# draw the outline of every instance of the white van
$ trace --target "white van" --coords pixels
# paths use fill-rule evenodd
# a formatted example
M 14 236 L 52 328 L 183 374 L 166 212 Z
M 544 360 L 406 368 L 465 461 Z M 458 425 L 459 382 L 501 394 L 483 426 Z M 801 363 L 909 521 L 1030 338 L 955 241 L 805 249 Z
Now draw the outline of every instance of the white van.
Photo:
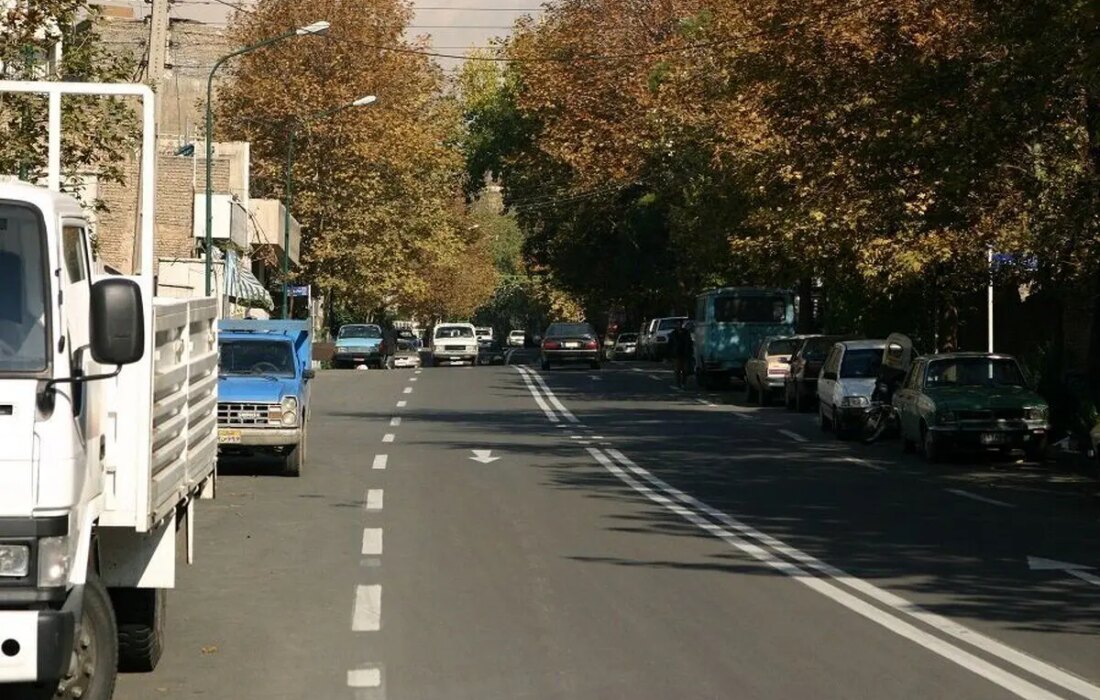
M 434 329 L 431 348 L 433 364 L 463 362 L 467 362 L 472 365 L 476 364 L 478 353 L 478 343 L 476 329 L 471 323 L 457 322 L 439 323 Z

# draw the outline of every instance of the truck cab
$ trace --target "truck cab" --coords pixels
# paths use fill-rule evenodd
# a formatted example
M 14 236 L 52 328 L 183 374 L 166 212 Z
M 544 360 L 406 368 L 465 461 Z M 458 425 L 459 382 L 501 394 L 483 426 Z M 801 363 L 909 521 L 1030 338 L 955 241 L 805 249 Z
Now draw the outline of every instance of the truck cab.
M 310 386 L 313 377 L 310 330 L 308 321 L 247 320 L 243 321 L 222 321 L 219 325 L 218 444 L 220 454 L 271 454 L 281 457 L 286 475 L 299 476 L 306 458 Z

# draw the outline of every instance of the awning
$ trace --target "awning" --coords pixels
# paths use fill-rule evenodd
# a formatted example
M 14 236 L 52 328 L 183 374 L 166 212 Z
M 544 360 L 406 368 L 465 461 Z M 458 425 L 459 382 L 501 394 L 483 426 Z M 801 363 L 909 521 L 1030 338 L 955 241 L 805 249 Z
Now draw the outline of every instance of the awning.
M 224 253 L 218 247 L 212 250 L 214 261 L 224 261 L 226 272 L 226 296 L 241 306 L 273 310 L 274 306 L 271 295 L 249 269 L 243 265 L 234 250 L 230 249 Z

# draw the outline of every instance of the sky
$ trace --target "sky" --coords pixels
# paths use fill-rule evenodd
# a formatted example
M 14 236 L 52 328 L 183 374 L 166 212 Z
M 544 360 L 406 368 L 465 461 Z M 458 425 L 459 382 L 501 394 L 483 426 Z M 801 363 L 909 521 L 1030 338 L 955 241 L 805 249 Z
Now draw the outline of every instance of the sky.
M 541 0 L 414 0 L 416 15 L 409 29 L 409 36 L 429 35 L 434 48 L 442 53 L 463 54 L 472 46 L 486 46 L 493 37 L 507 35 L 514 20 L 525 14 L 538 14 Z M 241 0 L 174 0 L 171 5 L 171 17 L 217 23 L 224 23 L 232 10 L 228 5 L 238 4 Z M 101 4 L 128 6 L 134 9 L 139 17 L 148 13 L 148 4 L 143 0 L 101 0 Z M 437 61 L 446 69 L 455 69 L 462 61 L 441 58 Z

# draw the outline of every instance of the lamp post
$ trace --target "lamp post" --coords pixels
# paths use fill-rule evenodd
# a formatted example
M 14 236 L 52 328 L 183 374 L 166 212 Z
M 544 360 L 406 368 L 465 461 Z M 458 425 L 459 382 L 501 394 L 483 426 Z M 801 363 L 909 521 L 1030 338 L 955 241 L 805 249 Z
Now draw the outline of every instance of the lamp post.
M 212 198 L 213 121 L 212 98 L 212 87 L 215 74 L 222 64 L 232 58 L 289 38 L 306 35 L 321 35 L 326 33 L 331 25 L 326 21 L 319 21 L 289 31 L 254 44 L 246 46 L 219 58 L 213 66 L 209 74 L 207 84 L 207 97 L 205 118 L 206 132 L 206 146 L 205 150 L 206 160 L 205 205 L 205 295 L 210 296 L 212 292 L 212 225 L 213 221 Z
M 287 319 L 288 311 L 289 255 L 291 209 L 293 185 L 293 164 L 295 139 L 298 128 L 315 121 L 327 118 L 350 108 L 370 105 L 376 101 L 376 95 L 367 95 L 340 106 L 312 114 L 290 126 L 288 130 L 287 143 L 287 158 L 285 174 L 284 231 L 282 266 L 282 317 Z

